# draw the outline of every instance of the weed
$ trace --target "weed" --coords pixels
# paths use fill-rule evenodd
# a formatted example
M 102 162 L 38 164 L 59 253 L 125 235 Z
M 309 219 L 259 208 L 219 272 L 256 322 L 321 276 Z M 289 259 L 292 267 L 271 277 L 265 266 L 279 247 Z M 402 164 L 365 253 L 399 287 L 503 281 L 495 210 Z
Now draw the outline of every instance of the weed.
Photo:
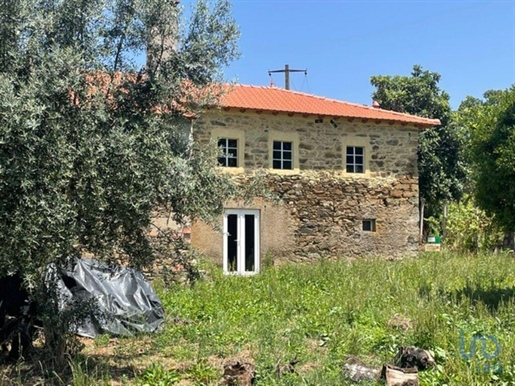
M 515 381 L 515 265 L 508 255 L 460 255 L 443 253 L 438 254 L 422 254 L 419 258 L 391 262 L 382 260 L 324 261 L 308 264 L 285 264 L 268 268 L 259 275 L 245 278 L 222 276 L 220 268 L 203 262 L 202 267 L 208 271 L 208 279 L 200 280 L 193 286 L 158 286 L 158 291 L 168 315 L 167 322 L 161 332 L 148 337 L 138 337 L 111 342 L 105 337 L 97 338 L 91 346 L 102 353 L 106 344 L 120 346 L 109 351 L 127 361 L 118 368 L 141 368 L 141 363 L 153 363 L 135 376 L 124 378 L 124 385 L 171 385 L 181 380 L 198 385 L 216 385 L 221 379 L 223 363 L 235 360 L 252 363 L 256 368 L 256 385 L 346 385 L 342 373 L 342 365 L 347 355 L 355 355 L 371 366 L 379 368 L 384 363 L 391 362 L 399 347 L 413 345 L 433 351 L 438 368 L 420 374 L 422 385 L 511 385 Z M 73 381 L 65 384 L 81 385 L 106 384 L 108 368 L 89 366 L 86 360 L 71 365 Z M 13 384 L 24 384 L 23 374 L 13 367 L 9 378 Z M 278 373 L 277 367 L 296 362 L 294 371 Z
M 139 376 L 136 382 L 136 385 L 147 386 L 168 386 L 177 383 L 181 380 L 181 375 L 177 372 L 173 370 L 165 370 L 161 364 L 154 363 L 144 370 L 140 377 Z

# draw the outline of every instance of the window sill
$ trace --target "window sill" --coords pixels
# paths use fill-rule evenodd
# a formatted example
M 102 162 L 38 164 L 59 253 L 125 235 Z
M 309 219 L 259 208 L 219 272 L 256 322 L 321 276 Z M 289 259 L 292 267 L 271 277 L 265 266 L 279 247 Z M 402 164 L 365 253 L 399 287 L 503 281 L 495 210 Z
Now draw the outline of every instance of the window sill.
M 268 171 L 270 174 L 287 175 L 296 175 L 300 173 L 300 171 L 297 167 L 297 169 L 277 169 L 269 168 Z
M 217 166 L 216 169 L 221 172 L 224 173 L 237 175 L 239 174 L 243 174 L 245 171 L 243 167 L 229 167 Z
M 368 170 L 364 173 L 351 173 L 344 171 L 340 172 L 343 177 L 356 178 L 371 178 L 371 175 L 369 171 Z

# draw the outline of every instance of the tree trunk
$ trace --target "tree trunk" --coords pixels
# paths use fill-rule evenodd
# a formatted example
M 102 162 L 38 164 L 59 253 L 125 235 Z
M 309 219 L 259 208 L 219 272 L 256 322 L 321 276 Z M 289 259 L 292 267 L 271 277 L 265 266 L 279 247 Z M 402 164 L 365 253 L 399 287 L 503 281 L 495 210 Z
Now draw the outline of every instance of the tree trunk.
M 67 344 L 68 332 L 59 330 L 63 330 L 55 325 L 44 325 L 45 350 L 48 350 L 52 363 L 52 367 L 57 370 L 64 369 L 67 365 L 66 350 Z

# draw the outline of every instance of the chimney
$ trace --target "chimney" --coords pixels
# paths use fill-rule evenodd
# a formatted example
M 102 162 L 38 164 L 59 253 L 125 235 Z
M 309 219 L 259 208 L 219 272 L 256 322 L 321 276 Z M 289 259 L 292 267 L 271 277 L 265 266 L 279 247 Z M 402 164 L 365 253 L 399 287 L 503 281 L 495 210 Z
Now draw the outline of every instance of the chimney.
M 148 33 L 147 38 L 147 55 L 146 64 L 147 68 L 153 68 L 156 72 L 159 68 L 161 62 L 167 60 L 173 52 L 177 52 L 178 48 L 178 30 L 179 18 L 178 5 L 181 0 L 166 0 L 167 4 L 163 9 L 153 10 L 156 12 L 149 17 Z

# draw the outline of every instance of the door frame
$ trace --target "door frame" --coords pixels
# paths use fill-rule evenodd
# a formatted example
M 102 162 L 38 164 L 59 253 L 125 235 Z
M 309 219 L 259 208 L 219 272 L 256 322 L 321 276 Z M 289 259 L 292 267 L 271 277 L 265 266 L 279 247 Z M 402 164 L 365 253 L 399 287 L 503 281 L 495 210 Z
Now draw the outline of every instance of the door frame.
M 223 216 L 223 251 L 222 255 L 223 263 L 223 271 L 225 275 L 254 275 L 260 272 L 260 238 L 261 234 L 260 229 L 260 210 L 254 209 L 225 209 Z M 254 271 L 245 271 L 245 259 L 243 254 L 245 242 L 245 215 L 254 215 Z M 228 242 L 227 238 L 228 232 L 228 215 L 237 215 L 237 241 L 238 245 L 237 249 L 238 269 L 237 271 L 229 271 L 228 268 L 229 263 L 228 254 Z

